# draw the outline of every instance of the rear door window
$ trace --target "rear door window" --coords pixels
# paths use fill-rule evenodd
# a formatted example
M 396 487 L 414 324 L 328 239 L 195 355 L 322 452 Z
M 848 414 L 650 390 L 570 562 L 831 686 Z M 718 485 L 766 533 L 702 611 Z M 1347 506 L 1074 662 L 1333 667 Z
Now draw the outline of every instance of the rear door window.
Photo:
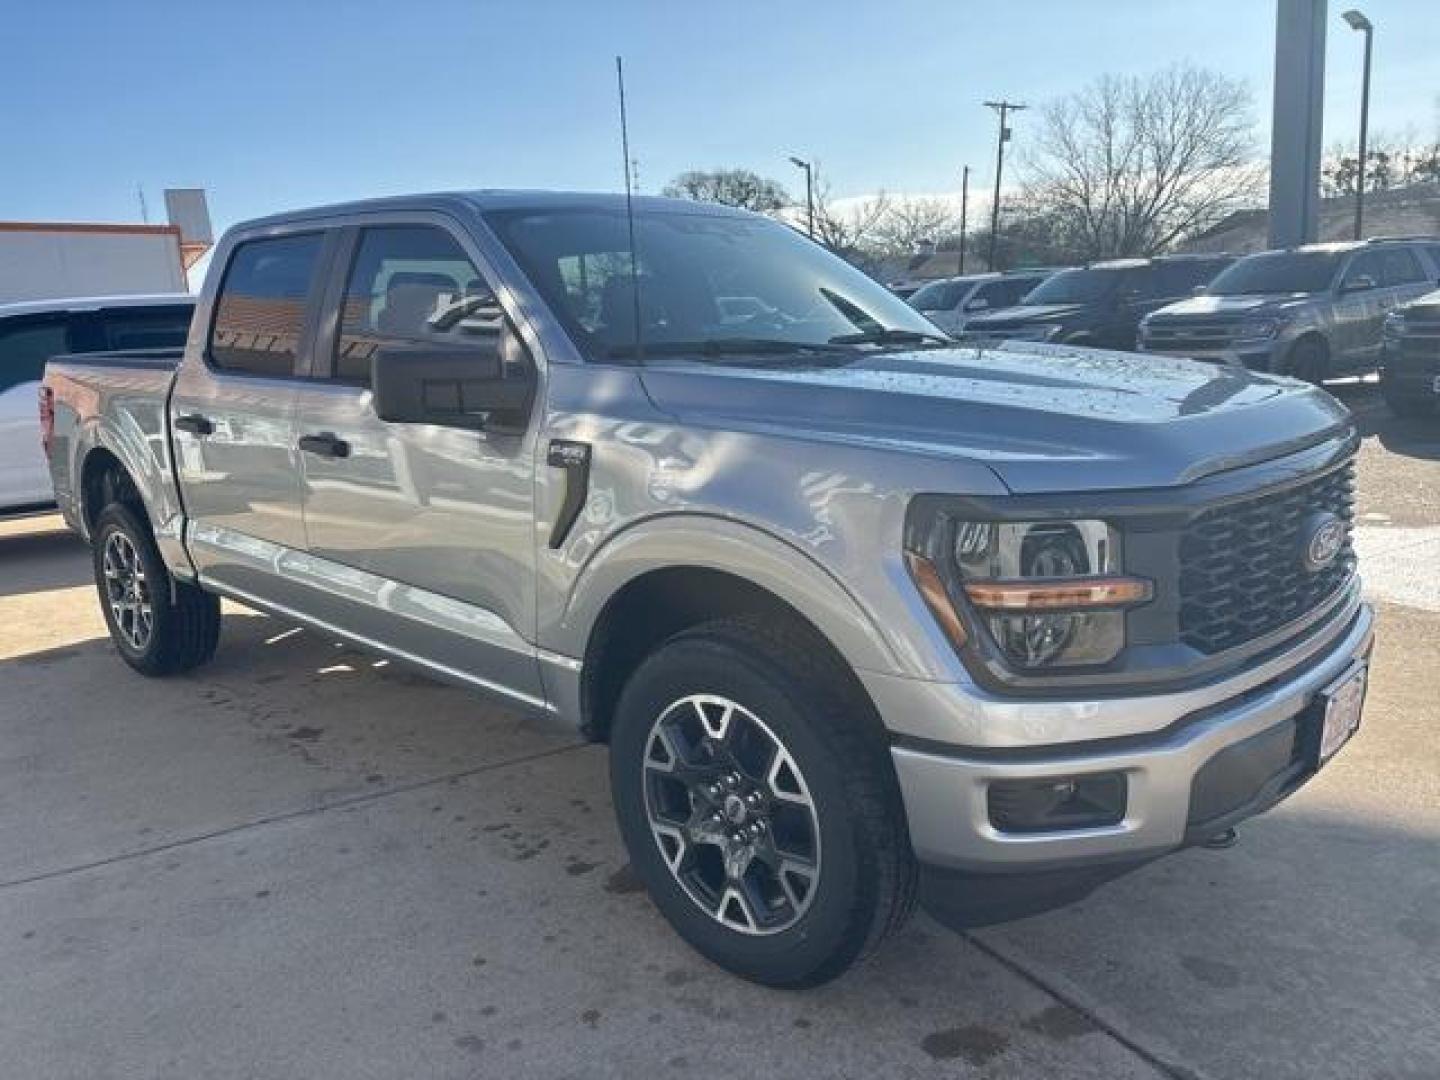
M 45 364 L 50 357 L 70 352 L 67 315 L 19 318 L 0 322 L 0 394 L 24 383 L 38 382 L 42 378 Z
M 1425 274 L 1415 253 L 1408 248 L 1396 247 L 1379 252 L 1381 271 L 1380 285 L 1384 287 L 1393 287 L 1420 283 L 1425 280 Z
M 320 232 L 244 242 L 233 253 L 220 289 L 208 348 L 211 364 L 224 371 L 269 376 L 294 376 L 308 300 L 314 284 L 322 243 Z

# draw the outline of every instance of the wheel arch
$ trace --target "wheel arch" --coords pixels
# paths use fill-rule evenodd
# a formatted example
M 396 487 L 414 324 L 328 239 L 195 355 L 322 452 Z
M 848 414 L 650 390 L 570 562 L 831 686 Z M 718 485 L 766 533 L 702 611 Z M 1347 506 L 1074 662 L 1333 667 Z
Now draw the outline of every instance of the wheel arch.
M 666 519 L 619 536 L 589 563 L 571 593 L 564 617 L 557 625 L 551 647 L 564 656 L 581 658 L 568 693 L 560 693 L 562 711 L 572 711 L 584 732 L 601 741 L 608 731 L 613 707 L 630 672 L 658 643 L 700 622 L 754 613 L 785 621 L 803 631 L 853 679 L 855 691 L 869 703 L 857 670 L 897 670 L 894 649 L 852 594 L 809 556 L 757 529 L 731 521 L 695 515 Z

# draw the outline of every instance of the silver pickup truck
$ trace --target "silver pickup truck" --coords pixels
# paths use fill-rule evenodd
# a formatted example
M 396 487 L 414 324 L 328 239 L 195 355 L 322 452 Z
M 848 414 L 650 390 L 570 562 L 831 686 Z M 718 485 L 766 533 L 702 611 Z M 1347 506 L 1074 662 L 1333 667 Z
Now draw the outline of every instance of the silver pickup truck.
M 1373 632 L 1350 541 L 1356 427 L 1335 399 L 1296 380 L 1181 360 L 1015 341 L 993 348 L 956 345 L 891 293 L 783 224 L 718 206 L 609 196 L 485 192 L 390 199 L 290 213 L 234 227 L 218 246 L 183 354 L 56 359 L 44 379 L 53 485 L 69 523 L 91 540 L 98 593 L 118 654 L 138 672 L 160 676 L 203 664 L 218 644 L 221 597 L 316 628 L 609 744 L 614 807 L 635 870 L 676 930 L 713 961 L 754 980 L 797 987 L 832 978 L 905 921 L 924 867 L 968 897 L 1097 880 L 1188 845 L 1228 840 L 1234 825 L 1292 793 L 1357 729 Z

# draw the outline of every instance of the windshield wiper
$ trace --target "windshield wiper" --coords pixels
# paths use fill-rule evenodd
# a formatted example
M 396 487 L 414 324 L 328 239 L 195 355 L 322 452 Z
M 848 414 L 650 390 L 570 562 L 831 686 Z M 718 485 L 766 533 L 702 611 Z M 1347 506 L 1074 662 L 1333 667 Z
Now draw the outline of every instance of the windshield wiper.
M 828 339 L 831 345 L 890 344 L 915 344 L 928 343 L 940 345 L 955 345 L 954 340 L 941 333 L 892 328 L 879 328 L 874 330 L 838 335 Z
M 821 354 L 844 354 L 848 351 L 839 344 L 750 337 L 735 337 L 677 341 L 645 342 L 639 350 L 634 344 L 622 344 L 611 347 L 606 354 L 611 358 L 634 357 L 638 355 L 657 356 L 697 355 L 703 357 L 816 353 Z

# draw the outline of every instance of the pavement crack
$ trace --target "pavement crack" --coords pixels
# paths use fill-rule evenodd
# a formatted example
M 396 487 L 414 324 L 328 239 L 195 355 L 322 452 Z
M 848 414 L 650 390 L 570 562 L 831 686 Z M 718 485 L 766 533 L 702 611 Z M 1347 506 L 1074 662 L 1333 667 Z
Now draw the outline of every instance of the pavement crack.
M 592 744 L 584 740 L 562 746 L 489 763 L 412 782 L 330 801 L 322 804 L 265 816 L 125 853 L 49 870 L 0 882 L 0 891 L 61 878 L 174 850 L 247 831 L 302 818 L 380 801 L 392 797 L 579 750 Z
M 1205 1080 L 1204 1074 L 1191 1067 L 1171 1061 L 1097 1014 L 1073 995 L 1057 987 L 1002 949 L 978 937 L 971 931 L 958 931 L 961 937 L 980 951 L 1015 975 L 1079 1014 L 1121 1046 L 1169 1080 Z

